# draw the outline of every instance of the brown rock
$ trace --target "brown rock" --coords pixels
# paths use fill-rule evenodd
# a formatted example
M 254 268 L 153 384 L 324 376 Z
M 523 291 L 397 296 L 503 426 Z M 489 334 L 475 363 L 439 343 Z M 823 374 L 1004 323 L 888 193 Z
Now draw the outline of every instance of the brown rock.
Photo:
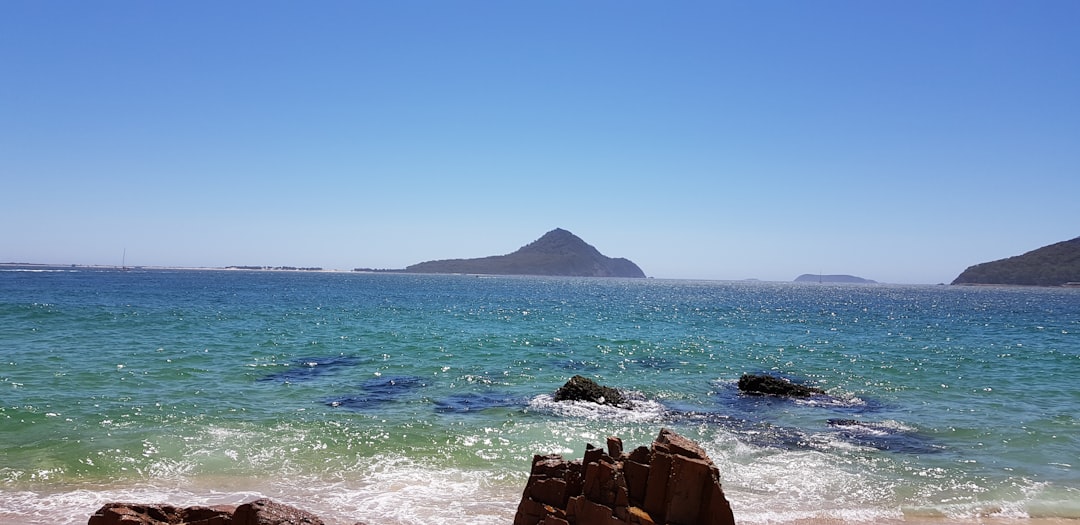
M 712 484 L 711 474 L 708 463 L 699 459 L 676 455 L 672 459 L 672 467 L 669 480 L 669 488 L 666 505 L 667 511 L 666 520 L 671 523 L 688 524 L 702 523 L 699 517 L 702 511 L 707 511 L 704 504 L 706 491 Z
M 313 514 L 290 506 L 274 502 L 268 499 L 261 499 L 239 506 L 195 506 L 183 508 L 161 504 L 150 504 L 111 503 L 105 505 L 89 518 L 88 525 L 324 525 L 323 521 Z
M 629 459 L 638 463 L 645 464 L 647 465 L 650 461 L 651 457 L 651 453 L 649 448 L 644 446 L 639 446 L 630 453 Z
M 698 444 L 665 428 L 653 443 L 651 450 L 640 446 L 628 455 L 623 453 L 621 439 L 608 438 L 608 453 L 591 445 L 587 446 L 584 462 L 569 462 L 558 456 L 535 456 L 531 473 L 514 521 L 514 525 L 734 525 L 734 518 L 719 481 L 719 471 Z
M 660 434 L 654 444 L 654 449 L 662 445 L 664 450 L 672 454 L 687 457 L 705 460 L 711 463 L 705 451 L 695 442 L 676 433 L 667 429 L 662 429 Z
M 232 515 L 235 508 L 230 506 L 220 506 L 212 507 L 196 506 L 183 508 L 170 505 L 160 504 L 109 503 L 103 506 L 89 518 L 87 525 L 230 525 L 232 521 Z
M 239 506 L 233 516 L 233 525 L 324 525 L 323 521 L 315 515 L 300 509 L 266 499 L 260 499 Z
M 651 462 L 649 466 L 649 477 L 647 481 L 645 496 L 643 503 L 643 509 L 647 512 L 659 523 L 665 523 L 668 500 L 667 496 L 671 466 L 671 455 L 659 451 L 654 445 Z
M 607 443 L 608 453 L 612 458 L 619 459 L 621 458 L 623 451 L 623 444 L 621 439 L 615 436 L 611 436 L 607 438 Z
M 628 496 L 631 502 L 636 505 L 640 505 L 644 502 L 649 472 L 649 466 L 644 464 L 629 460 L 627 460 L 622 463 L 624 477 L 628 491 Z

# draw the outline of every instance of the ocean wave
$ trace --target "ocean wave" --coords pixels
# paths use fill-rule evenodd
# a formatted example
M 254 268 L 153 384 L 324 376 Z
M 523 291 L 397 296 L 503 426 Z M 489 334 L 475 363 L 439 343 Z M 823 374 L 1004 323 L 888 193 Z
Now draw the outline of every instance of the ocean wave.
M 348 525 L 359 521 L 393 525 L 448 525 L 464 522 L 480 525 L 503 525 L 512 522 L 527 474 L 513 475 L 496 471 L 434 467 L 402 456 L 379 456 L 355 465 L 353 471 L 333 476 L 283 476 L 240 478 L 217 476 L 194 478 L 169 485 L 148 483 L 90 488 L 82 487 L 57 488 L 47 493 L 28 490 L 0 490 L 0 523 L 15 525 L 85 524 L 91 514 L 106 503 L 120 501 L 155 503 L 165 502 L 178 506 L 209 505 L 237 505 L 261 498 L 268 498 L 309 511 L 319 516 L 329 525 Z
M 642 399 L 630 399 L 629 408 L 623 408 L 586 401 L 555 401 L 551 394 L 542 394 L 534 397 L 528 402 L 528 408 L 539 412 L 548 413 L 563 417 L 597 420 L 613 420 L 638 423 L 657 422 L 661 421 L 667 412 L 666 408 L 659 402 Z

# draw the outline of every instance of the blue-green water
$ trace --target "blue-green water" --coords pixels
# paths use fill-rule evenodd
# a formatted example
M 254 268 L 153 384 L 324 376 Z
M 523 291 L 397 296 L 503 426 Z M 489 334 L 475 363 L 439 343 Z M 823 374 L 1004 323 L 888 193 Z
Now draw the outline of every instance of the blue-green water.
M 942 516 L 953 518 L 1080 518 L 1080 290 L 583 279 L 280 272 L 54 269 L 50 271 L 0 270 L 0 523 L 80 523 L 105 500 L 167 501 L 178 504 L 235 503 L 263 495 L 311 509 L 333 523 L 438 523 L 510 523 L 534 453 L 581 454 L 586 444 L 616 433 L 631 447 L 648 444 L 664 426 L 698 440 L 716 462 L 739 523 L 789 522 L 809 518 L 876 521 Z M 635 410 L 552 402 L 550 394 L 575 373 L 635 392 Z M 823 388 L 830 395 L 804 402 L 742 396 L 734 384 L 744 372 L 770 372 Z

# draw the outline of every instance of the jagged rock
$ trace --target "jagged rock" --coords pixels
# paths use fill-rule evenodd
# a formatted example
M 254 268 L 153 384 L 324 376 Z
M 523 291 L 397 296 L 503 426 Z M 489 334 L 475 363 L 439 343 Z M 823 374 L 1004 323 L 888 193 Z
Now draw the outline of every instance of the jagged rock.
M 650 448 L 639 447 L 628 454 L 622 453 L 622 442 L 617 438 L 608 438 L 608 452 L 588 444 L 583 460 L 566 461 L 561 455 L 534 456 L 531 472 L 515 517 L 515 525 L 734 525 L 734 517 L 719 480 L 719 471 L 697 443 L 664 428 Z
M 575 375 L 554 393 L 554 401 L 588 401 L 596 403 L 617 406 L 625 404 L 627 400 L 621 392 L 614 388 L 600 385 L 593 380 L 580 375 Z
M 813 395 L 826 394 L 822 389 L 797 384 L 785 379 L 767 375 L 745 374 L 738 381 L 739 390 L 750 394 L 763 395 L 771 395 L 783 397 L 809 397 Z
M 227 525 L 233 524 L 233 514 L 236 508 L 232 506 L 215 506 L 211 507 L 197 506 L 183 508 L 170 505 L 158 504 L 108 503 L 102 507 L 89 518 L 88 525 Z

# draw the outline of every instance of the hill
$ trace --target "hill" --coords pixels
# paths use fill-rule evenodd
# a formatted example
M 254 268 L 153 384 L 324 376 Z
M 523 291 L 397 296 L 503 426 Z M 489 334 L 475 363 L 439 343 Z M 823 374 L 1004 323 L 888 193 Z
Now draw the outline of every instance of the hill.
M 851 275 L 830 275 L 804 274 L 796 278 L 794 282 L 810 282 L 833 283 L 844 283 L 873 284 L 877 282 L 875 281 Z
M 995 261 L 978 264 L 967 268 L 951 284 L 988 284 L 1046 286 L 1061 286 L 1067 283 L 1080 282 L 1080 236 L 1074 239 L 1053 244 L 1019 255 Z
M 558 228 L 545 234 L 540 238 L 510 254 L 470 259 L 456 259 L 429 261 L 408 266 L 404 271 L 411 273 L 456 273 L 502 275 L 582 276 L 589 277 L 621 277 L 644 278 L 645 274 L 636 264 L 625 258 L 611 258 L 603 255 L 595 248 L 568 231 Z

